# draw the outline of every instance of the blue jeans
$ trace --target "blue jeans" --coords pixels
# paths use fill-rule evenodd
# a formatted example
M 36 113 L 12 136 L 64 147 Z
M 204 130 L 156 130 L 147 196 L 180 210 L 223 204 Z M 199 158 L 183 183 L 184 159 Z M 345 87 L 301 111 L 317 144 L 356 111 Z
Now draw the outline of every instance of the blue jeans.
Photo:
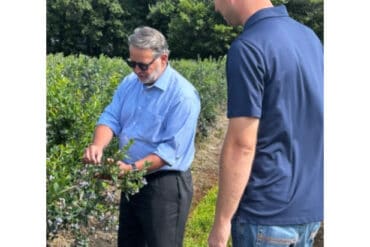
M 262 225 L 257 225 L 249 224 L 239 217 L 232 220 L 232 228 L 231 232 L 232 238 L 232 246 L 235 247 L 313 247 L 314 239 L 320 227 L 321 223 L 317 222 L 305 224 L 295 225 L 274 226 Z

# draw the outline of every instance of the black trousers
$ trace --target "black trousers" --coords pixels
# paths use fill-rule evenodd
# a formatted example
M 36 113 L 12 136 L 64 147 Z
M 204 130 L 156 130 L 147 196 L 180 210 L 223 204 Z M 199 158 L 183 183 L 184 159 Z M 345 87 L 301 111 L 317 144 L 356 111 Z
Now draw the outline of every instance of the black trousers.
M 146 177 L 148 184 L 143 187 L 138 194 L 131 196 L 129 201 L 121 194 L 119 225 L 118 236 L 118 247 L 181 247 L 183 241 L 186 222 L 188 216 L 193 194 L 192 179 L 190 169 L 185 172 L 163 171 L 157 172 L 149 175 Z

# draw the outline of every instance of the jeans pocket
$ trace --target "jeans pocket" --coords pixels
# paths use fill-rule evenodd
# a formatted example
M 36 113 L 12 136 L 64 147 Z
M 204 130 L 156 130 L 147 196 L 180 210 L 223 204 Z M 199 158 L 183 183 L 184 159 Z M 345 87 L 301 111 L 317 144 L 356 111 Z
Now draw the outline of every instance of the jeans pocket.
M 298 230 L 293 227 L 287 226 L 258 226 L 257 241 L 257 246 L 270 247 L 284 247 L 293 246 L 298 242 L 299 236 L 298 232 L 296 231 Z

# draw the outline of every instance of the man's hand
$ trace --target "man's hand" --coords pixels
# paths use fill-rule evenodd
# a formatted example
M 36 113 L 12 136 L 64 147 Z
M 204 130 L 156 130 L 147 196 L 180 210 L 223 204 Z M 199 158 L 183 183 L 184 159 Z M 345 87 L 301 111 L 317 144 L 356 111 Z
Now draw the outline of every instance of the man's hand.
M 83 162 L 85 163 L 100 164 L 102 156 L 103 156 L 103 147 L 98 146 L 93 144 L 90 144 L 85 150 L 83 157 Z
M 230 234 L 231 228 L 231 224 L 229 221 L 228 223 L 222 224 L 214 224 L 208 239 L 208 246 L 211 247 L 226 247 Z
M 122 161 L 118 161 L 115 163 L 119 166 L 120 170 L 120 174 L 121 176 L 125 173 L 134 169 L 133 168 L 130 164 L 127 164 Z

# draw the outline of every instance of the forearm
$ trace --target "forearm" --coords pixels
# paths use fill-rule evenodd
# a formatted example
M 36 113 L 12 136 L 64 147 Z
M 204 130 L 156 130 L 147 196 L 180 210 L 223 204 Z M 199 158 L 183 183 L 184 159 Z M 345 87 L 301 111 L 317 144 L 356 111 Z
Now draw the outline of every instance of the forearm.
M 219 175 L 219 189 L 216 206 L 215 226 L 222 224 L 226 222 L 229 224 L 238 207 L 240 200 L 248 182 L 253 162 L 255 152 L 259 120 L 254 118 L 241 117 L 239 118 L 234 118 L 230 120 L 221 155 Z
M 108 126 L 104 125 L 98 125 L 95 130 L 93 141 L 93 143 L 92 144 L 97 146 L 103 149 L 109 144 L 113 137 L 113 132 Z
M 149 155 L 135 162 L 136 165 L 139 170 L 143 169 L 145 165 L 146 162 L 150 163 L 150 165 L 147 169 L 148 172 L 154 171 L 154 170 L 158 169 L 164 165 L 165 163 L 158 155 L 154 154 L 149 154 Z
M 250 148 L 236 143 L 230 140 L 226 140 L 223 148 L 220 162 L 219 179 L 219 187 L 216 208 L 215 224 L 223 224 L 230 221 L 237 209 L 241 198 L 247 184 L 249 177 L 254 155 L 254 148 Z

